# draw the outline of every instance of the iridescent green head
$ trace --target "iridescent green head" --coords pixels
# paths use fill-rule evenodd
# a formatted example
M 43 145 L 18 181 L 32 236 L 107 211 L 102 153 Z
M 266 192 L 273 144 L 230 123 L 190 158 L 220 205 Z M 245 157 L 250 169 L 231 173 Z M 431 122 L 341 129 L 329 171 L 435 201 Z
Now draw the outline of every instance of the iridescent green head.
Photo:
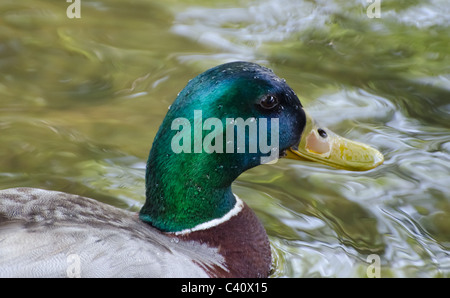
M 215 67 L 192 79 L 180 93 L 170 108 L 154 140 L 147 164 L 146 181 L 146 201 L 140 212 L 140 218 L 161 230 L 173 232 L 192 228 L 198 225 L 223 216 L 234 207 L 236 200 L 231 190 L 231 183 L 245 170 L 267 162 L 275 162 L 279 156 L 287 156 L 298 159 L 304 150 L 303 158 L 321 160 L 315 155 L 322 155 L 325 160 L 323 153 L 314 154 L 314 150 L 301 143 L 302 133 L 307 123 L 311 123 L 294 91 L 270 70 L 257 64 L 245 62 L 234 62 Z M 315 145 L 310 142 L 310 147 Z

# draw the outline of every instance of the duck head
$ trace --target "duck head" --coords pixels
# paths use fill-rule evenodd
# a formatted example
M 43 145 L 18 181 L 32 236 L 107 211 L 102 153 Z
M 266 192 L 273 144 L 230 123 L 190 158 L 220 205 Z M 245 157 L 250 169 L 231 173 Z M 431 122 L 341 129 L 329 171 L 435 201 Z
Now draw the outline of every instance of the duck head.
M 140 218 L 163 231 L 174 232 L 192 228 L 202 223 L 221 217 L 233 208 L 237 201 L 231 190 L 231 184 L 243 171 L 264 163 L 274 163 L 281 157 L 319 162 L 336 167 L 351 170 L 367 170 L 375 167 L 383 162 L 383 157 L 380 152 L 364 144 L 348 140 L 333 133 L 329 130 L 318 126 L 305 111 L 294 91 L 288 86 L 285 80 L 279 78 L 269 69 L 253 63 L 243 62 L 232 62 L 212 68 L 192 79 L 180 93 L 170 108 L 160 127 L 154 140 L 147 164 L 146 181 L 146 201 L 140 213 Z

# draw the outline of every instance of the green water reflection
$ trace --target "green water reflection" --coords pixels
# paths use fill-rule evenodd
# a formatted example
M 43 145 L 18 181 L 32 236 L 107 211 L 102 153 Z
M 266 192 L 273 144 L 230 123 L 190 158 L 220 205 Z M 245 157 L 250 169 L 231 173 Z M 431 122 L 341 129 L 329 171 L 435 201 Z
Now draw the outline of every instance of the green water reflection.
M 379 255 L 381 263 L 381 276 L 450 276 L 450 12 L 446 0 L 412 1 L 381 0 L 381 18 L 369 19 L 366 14 L 367 1 L 305 1 L 287 0 L 241 1 L 81 0 L 81 19 L 69 19 L 66 15 L 67 2 L 52 0 L 3 0 L 0 4 L 0 178 L 0 188 L 23 186 L 59 190 L 91 197 L 122 208 L 137 210 L 143 204 L 145 161 L 154 136 L 170 104 L 189 79 L 216 64 L 236 60 L 254 61 L 270 67 L 291 85 L 314 117 L 341 135 L 370 144 L 383 152 L 386 160 L 382 167 L 363 173 L 354 173 L 305 162 L 282 160 L 274 165 L 264 165 L 244 173 L 234 184 L 234 191 L 257 212 L 269 234 L 275 259 L 273 276 L 366 276 L 369 254 Z

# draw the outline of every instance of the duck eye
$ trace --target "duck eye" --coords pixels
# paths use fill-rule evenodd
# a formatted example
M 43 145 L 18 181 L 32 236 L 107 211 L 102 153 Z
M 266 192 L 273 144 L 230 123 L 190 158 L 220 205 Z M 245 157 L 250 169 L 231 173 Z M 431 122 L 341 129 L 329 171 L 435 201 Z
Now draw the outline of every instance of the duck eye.
M 278 98 L 272 95 L 269 95 L 261 99 L 260 104 L 264 109 L 271 109 L 278 105 Z
M 327 135 L 326 131 L 321 128 L 319 128 L 318 131 L 319 135 L 323 138 L 326 138 L 327 136 Z

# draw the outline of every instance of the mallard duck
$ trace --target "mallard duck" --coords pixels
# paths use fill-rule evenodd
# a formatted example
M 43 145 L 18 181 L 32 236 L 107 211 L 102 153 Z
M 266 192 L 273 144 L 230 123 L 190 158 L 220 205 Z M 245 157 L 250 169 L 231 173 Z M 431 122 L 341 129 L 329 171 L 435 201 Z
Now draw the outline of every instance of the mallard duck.
M 320 162 L 336 167 L 353 170 L 369 170 L 383 162 L 383 156 L 377 150 L 363 144 L 344 139 L 317 125 L 305 111 L 294 91 L 269 69 L 253 63 L 233 62 L 214 67 L 192 79 L 179 94 L 166 115 L 153 142 L 147 163 L 146 178 L 146 201 L 138 214 L 117 208 L 86 197 L 54 191 L 30 188 L 13 188 L 0 191 L 0 277 L 63 277 L 70 276 L 93 277 L 267 277 L 271 269 L 271 252 L 268 237 L 263 226 L 249 206 L 232 192 L 232 182 L 243 172 L 262 163 L 275 163 L 279 157 Z

